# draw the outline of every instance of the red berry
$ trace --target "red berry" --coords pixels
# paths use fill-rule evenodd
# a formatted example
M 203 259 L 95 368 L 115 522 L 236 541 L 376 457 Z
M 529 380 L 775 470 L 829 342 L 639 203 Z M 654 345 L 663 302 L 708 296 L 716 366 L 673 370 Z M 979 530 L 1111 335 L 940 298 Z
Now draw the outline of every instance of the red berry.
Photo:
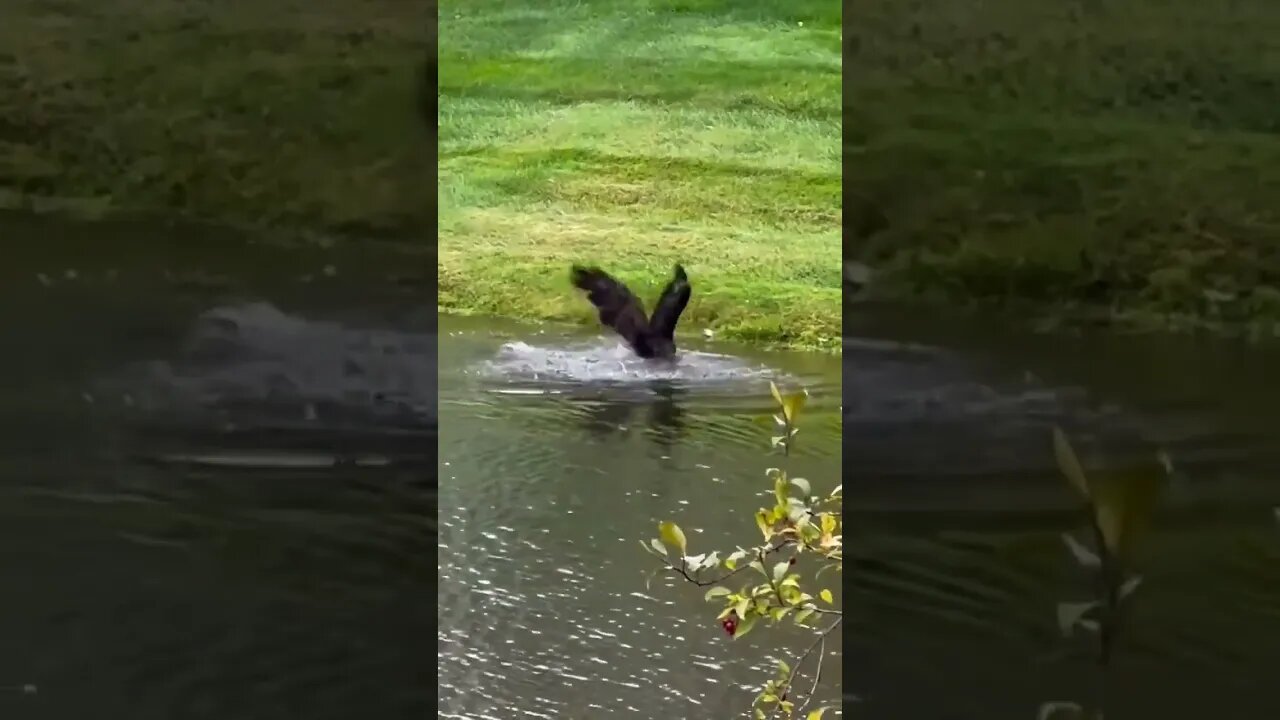
M 731 611 L 730 614 L 721 620 L 722 627 L 729 636 L 734 636 L 738 623 L 738 617 L 736 611 Z

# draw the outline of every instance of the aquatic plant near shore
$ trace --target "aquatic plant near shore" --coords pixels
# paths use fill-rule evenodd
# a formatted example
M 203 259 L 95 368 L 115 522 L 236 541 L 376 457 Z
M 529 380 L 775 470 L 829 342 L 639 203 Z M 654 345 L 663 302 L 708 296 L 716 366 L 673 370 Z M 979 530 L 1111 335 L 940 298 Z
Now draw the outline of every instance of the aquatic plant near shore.
M 707 588 L 705 599 L 723 607 L 717 618 L 725 632 L 735 640 L 744 636 L 762 621 L 773 626 L 787 619 L 812 633 L 814 639 L 789 662 L 776 660 L 777 675 L 766 682 L 753 701 L 754 718 L 795 718 L 813 703 L 821 675 L 828 636 L 840 627 L 844 616 L 830 588 L 817 587 L 816 596 L 809 591 L 823 574 L 831 570 L 842 573 L 842 485 L 838 485 L 825 496 L 816 496 L 806 478 L 790 477 L 785 469 L 771 468 L 766 473 L 773 483 L 774 506 L 757 510 L 754 517 L 762 538 L 757 545 L 738 548 L 721 559 L 721 550 L 689 555 L 687 540 L 681 528 L 670 520 L 659 523 L 659 537 L 641 545 L 664 563 L 654 574 L 670 572 L 695 585 Z M 771 382 L 771 391 L 780 411 L 773 417 L 780 433 L 772 438 L 772 447 L 788 457 L 798 431 L 796 422 L 808 396 L 806 391 L 785 395 Z M 797 686 L 801 666 L 814 657 L 809 687 Z M 803 581 L 799 561 L 807 555 L 817 567 L 809 581 Z M 754 571 L 750 579 L 735 590 L 725 584 L 746 571 Z M 830 707 L 817 705 L 804 716 L 808 720 L 819 720 Z
M 1141 575 L 1131 573 L 1132 552 L 1138 538 L 1147 527 L 1171 468 L 1169 458 L 1161 452 L 1157 462 L 1137 471 L 1109 476 L 1087 477 L 1064 432 L 1056 427 L 1053 433 L 1054 452 L 1058 466 L 1067 481 L 1085 500 L 1092 542 L 1087 544 L 1070 533 L 1063 533 L 1064 543 L 1079 566 L 1095 573 L 1097 594 L 1091 600 L 1059 603 L 1057 610 L 1058 623 L 1063 634 L 1070 637 L 1077 629 L 1095 633 L 1098 641 L 1099 684 L 1094 702 L 1096 710 L 1090 715 L 1081 704 L 1073 702 L 1048 702 L 1041 705 L 1037 720 L 1102 720 L 1106 704 L 1106 677 L 1115 643 L 1128 609 L 1128 601 L 1143 580 Z

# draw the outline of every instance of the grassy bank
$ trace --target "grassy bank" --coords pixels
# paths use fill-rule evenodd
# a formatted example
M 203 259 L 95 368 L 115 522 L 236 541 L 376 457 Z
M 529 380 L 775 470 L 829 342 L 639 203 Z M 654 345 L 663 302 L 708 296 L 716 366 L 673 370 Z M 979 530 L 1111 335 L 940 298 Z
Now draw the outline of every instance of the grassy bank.
M 379 0 L 357 3 L 334 0 L 265 0 L 249 3 L 194 3 L 177 0 L 124 0 L 105 4 L 56 0 L 14 0 L 6 5 L 0 28 L 0 207 L 64 210 L 81 214 L 139 213 L 178 214 L 236 224 L 361 236 L 387 236 L 428 243 L 433 227 L 430 142 L 414 104 L 415 78 L 426 54 L 430 4 Z
M 625 280 L 650 304 L 677 260 L 686 265 L 695 288 L 683 327 L 714 329 L 721 337 L 801 347 L 836 347 L 840 328 L 839 5 L 819 0 L 788 3 L 697 0 L 498 2 L 449 0 L 440 9 L 439 272 L 441 307 L 455 311 L 594 322 L 591 309 L 567 282 L 571 262 L 597 263 Z
M 959 0 L 932 0 L 923 4 L 868 0 L 852 5 L 846 34 L 845 157 L 846 254 L 887 270 L 879 292 L 892 297 L 1029 306 L 1046 315 L 1090 315 L 1165 323 L 1227 325 L 1244 321 L 1271 328 L 1280 320 L 1280 58 L 1270 47 L 1280 29 L 1280 6 L 1261 0 L 1211 5 L 1190 0 L 1041 3 L 993 0 L 979 6 Z

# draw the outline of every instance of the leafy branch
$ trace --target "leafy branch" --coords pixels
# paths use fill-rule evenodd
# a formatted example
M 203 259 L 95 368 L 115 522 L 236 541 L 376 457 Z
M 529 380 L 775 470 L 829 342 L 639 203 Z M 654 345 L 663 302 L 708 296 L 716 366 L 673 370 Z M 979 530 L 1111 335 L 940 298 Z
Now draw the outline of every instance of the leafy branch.
M 813 577 L 815 581 L 827 570 L 842 571 L 842 486 L 838 486 L 825 496 L 815 496 L 808 480 L 791 476 L 782 468 L 769 468 L 766 473 L 773 486 L 773 506 L 757 510 L 753 518 L 763 540 L 757 545 L 737 548 L 722 559 L 719 550 L 690 556 L 686 536 L 677 524 L 667 521 L 659 522 L 659 537 L 640 544 L 663 564 L 655 573 L 674 573 L 693 585 L 706 588 L 705 601 L 719 603 L 722 608 L 717 618 L 728 636 L 741 639 L 761 621 L 771 625 L 787 620 L 815 634 L 813 642 L 790 663 L 777 660 L 778 676 L 767 681 L 752 705 L 755 718 L 793 718 L 810 704 L 817 690 L 826 653 L 826 638 L 842 624 L 843 616 L 830 589 L 818 588 L 816 595 L 806 590 L 797 568 L 800 558 L 807 555 L 820 565 Z M 789 457 L 798 429 L 795 423 L 808 397 L 807 391 L 785 395 L 771 382 L 771 392 L 780 409 L 774 417 L 779 433 L 771 439 L 771 446 Z M 812 657 L 816 657 L 812 684 L 798 706 L 793 691 L 799 667 Z M 759 574 L 759 580 L 743 582 L 736 590 L 723 584 L 749 570 Z M 805 720 L 819 720 L 828 708 L 824 706 L 810 711 Z M 820 627 L 815 626 L 820 617 L 833 618 Z

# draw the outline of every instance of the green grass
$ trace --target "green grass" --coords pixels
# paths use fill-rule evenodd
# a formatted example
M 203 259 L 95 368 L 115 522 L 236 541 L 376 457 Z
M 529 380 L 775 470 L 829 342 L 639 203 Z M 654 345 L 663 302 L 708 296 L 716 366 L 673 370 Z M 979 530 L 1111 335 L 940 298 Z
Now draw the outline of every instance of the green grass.
M 890 298 L 1029 307 L 1046 316 L 1090 316 L 1165 325 L 1280 327 L 1280 80 L 1280 56 L 1272 48 L 1280 26 L 1280 6 L 1263 0 L 1208 5 L 1187 0 L 1042 3 L 992 0 L 979 6 L 960 0 L 932 0 L 923 3 L 865 0 L 848 17 L 846 93 L 844 193 L 849 229 L 845 254 L 885 269 L 879 293 Z
M 355 236 L 383 236 L 428 244 L 433 225 L 430 138 L 414 108 L 415 76 L 428 52 L 430 4 L 383 0 L 265 0 L 247 3 L 192 3 L 179 0 L 123 0 L 106 4 L 60 0 L 15 0 L 7 3 L 0 29 L 0 205 L 12 208 L 46 208 L 94 214 L 175 214 L 227 223 Z
M 840 331 L 840 7 L 831 2 L 713 2 L 702 0 L 499 2 L 449 0 L 440 9 L 439 251 L 440 307 L 449 311 L 594 323 L 593 310 L 567 282 L 571 262 L 598 264 L 628 282 L 649 306 L 677 260 L 686 265 L 695 294 L 682 322 L 685 332 L 708 327 L 724 338 L 804 348 L 837 348 Z

